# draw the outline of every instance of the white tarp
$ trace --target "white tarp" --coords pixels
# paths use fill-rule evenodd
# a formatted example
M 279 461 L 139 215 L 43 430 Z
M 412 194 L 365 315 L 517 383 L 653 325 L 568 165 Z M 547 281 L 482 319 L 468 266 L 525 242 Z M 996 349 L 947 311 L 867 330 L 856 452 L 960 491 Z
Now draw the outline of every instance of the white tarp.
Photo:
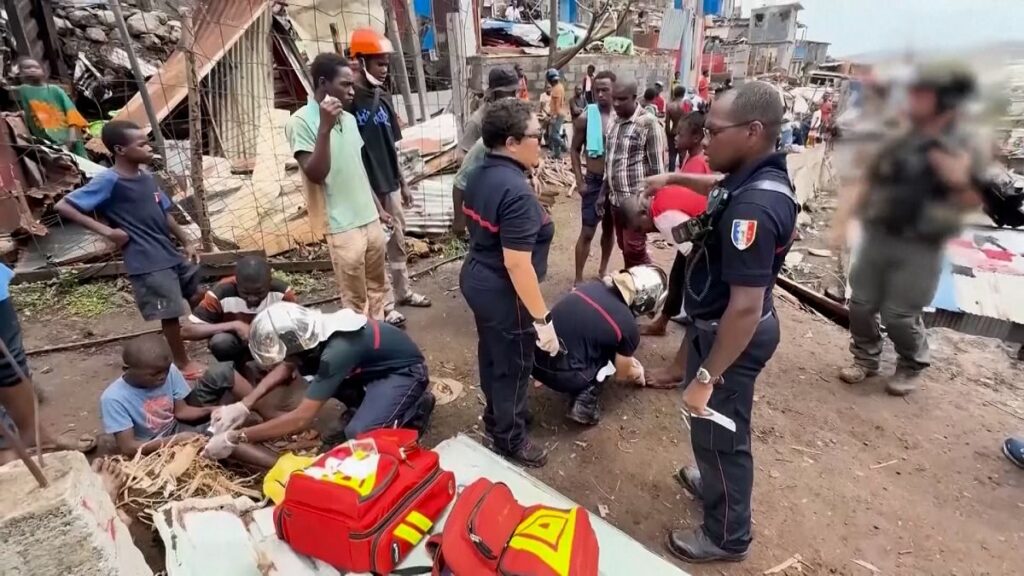
M 166 505 L 155 516 L 157 529 L 166 547 L 167 576 L 339 576 L 339 572 L 323 563 L 297 554 L 275 536 L 271 507 L 252 511 L 254 504 L 248 499 L 223 497 L 216 499 L 193 499 Z M 481 477 L 506 483 L 521 503 L 541 503 L 566 509 L 577 504 L 464 435 L 444 441 L 434 449 L 439 453 L 442 467 L 453 472 L 460 490 Z M 603 576 L 644 575 L 671 576 L 689 576 L 685 572 L 646 548 L 592 512 L 591 519 L 600 547 L 599 573 Z M 430 560 L 424 546 L 420 544 L 399 567 L 430 566 Z M 436 523 L 436 530 L 441 530 L 445 520 L 444 516 Z

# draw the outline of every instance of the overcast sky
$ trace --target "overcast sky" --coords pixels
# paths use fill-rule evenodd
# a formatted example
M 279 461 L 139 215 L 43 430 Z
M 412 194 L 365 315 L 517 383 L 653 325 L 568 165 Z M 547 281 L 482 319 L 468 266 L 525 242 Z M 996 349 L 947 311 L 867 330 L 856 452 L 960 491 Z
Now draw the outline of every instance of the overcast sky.
M 807 25 L 806 39 L 833 43 L 828 54 L 837 57 L 882 51 L 902 51 L 909 48 L 919 51 L 951 49 L 1010 40 L 1024 40 L 1024 0 L 799 0 L 805 9 L 799 15 L 800 22 Z M 742 0 L 745 16 L 752 7 L 763 5 L 762 0 Z

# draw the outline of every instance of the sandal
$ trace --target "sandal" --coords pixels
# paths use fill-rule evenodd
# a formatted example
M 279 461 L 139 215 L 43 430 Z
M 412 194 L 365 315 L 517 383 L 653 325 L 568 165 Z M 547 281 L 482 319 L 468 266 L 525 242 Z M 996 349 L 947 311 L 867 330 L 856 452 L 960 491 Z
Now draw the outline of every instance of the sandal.
M 399 304 L 413 307 L 424 308 L 430 307 L 432 304 L 431 300 L 427 297 L 421 294 L 415 293 L 410 293 L 410 295 L 399 303 Z
M 77 451 L 83 453 L 89 453 L 96 449 L 98 443 L 95 436 L 88 434 L 82 434 L 76 439 L 63 445 L 54 443 L 43 444 L 41 447 L 43 454 L 61 451 Z M 36 445 L 27 446 L 27 450 L 30 455 L 35 455 L 37 452 Z
M 388 324 L 392 326 L 400 328 L 404 327 L 406 320 L 405 316 L 396 310 L 391 310 L 386 313 L 384 321 Z

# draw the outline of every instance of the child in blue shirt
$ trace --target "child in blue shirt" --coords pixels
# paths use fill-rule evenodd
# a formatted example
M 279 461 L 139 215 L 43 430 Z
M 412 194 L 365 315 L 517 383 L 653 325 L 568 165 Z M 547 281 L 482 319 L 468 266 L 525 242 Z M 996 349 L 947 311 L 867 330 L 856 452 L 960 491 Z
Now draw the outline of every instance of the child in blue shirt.
M 108 386 L 101 396 L 100 406 L 104 432 L 114 435 L 119 452 L 130 458 L 138 452 L 148 454 L 162 447 L 190 440 L 204 433 L 205 423 L 229 390 L 236 399 L 241 399 L 253 391 L 252 386 L 235 371 L 231 363 L 217 363 L 208 368 L 191 389 L 181 372 L 172 364 L 169 347 L 162 338 L 152 335 L 129 341 L 122 350 L 123 375 Z M 269 468 L 276 462 L 276 455 L 262 446 L 238 445 L 232 453 L 232 457 L 251 464 Z
M 181 336 L 179 319 L 200 301 L 198 257 L 191 240 L 169 211 L 172 204 L 160 189 L 153 175 L 140 167 L 153 161 L 153 154 L 144 132 L 132 122 L 110 121 L 102 130 L 102 142 L 114 156 L 114 166 L 98 175 L 60 201 L 55 208 L 60 215 L 106 238 L 121 249 L 137 306 L 145 320 L 161 320 L 163 334 L 171 348 L 175 365 L 190 381 L 202 374 L 203 366 L 191 360 Z M 172 235 L 182 244 L 180 253 L 171 241 Z M 102 216 L 106 223 L 89 216 L 94 212 Z

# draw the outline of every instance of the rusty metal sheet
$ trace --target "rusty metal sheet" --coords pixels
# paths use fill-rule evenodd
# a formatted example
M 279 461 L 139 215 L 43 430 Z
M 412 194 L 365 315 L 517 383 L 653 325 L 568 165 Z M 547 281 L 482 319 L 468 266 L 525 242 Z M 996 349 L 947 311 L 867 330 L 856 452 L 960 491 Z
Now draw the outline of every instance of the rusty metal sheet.
M 270 4 L 270 0 L 215 0 L 208 2 L 205 11 L 196 15 L 195 50 L 199 77 L 204 79 L 213 67 L 242 36 L 247 29 L 263 14 Z M 162 121 L 173 109 L 187 97 L 186 62 L 184 51 L 176 50 L 157 73 L 149 79 L 145 87 L 152 99 L 158 121 Z M 114 119 L 134 122 L 148 131 L 152 129 L 140 96 L 136 94 Z

